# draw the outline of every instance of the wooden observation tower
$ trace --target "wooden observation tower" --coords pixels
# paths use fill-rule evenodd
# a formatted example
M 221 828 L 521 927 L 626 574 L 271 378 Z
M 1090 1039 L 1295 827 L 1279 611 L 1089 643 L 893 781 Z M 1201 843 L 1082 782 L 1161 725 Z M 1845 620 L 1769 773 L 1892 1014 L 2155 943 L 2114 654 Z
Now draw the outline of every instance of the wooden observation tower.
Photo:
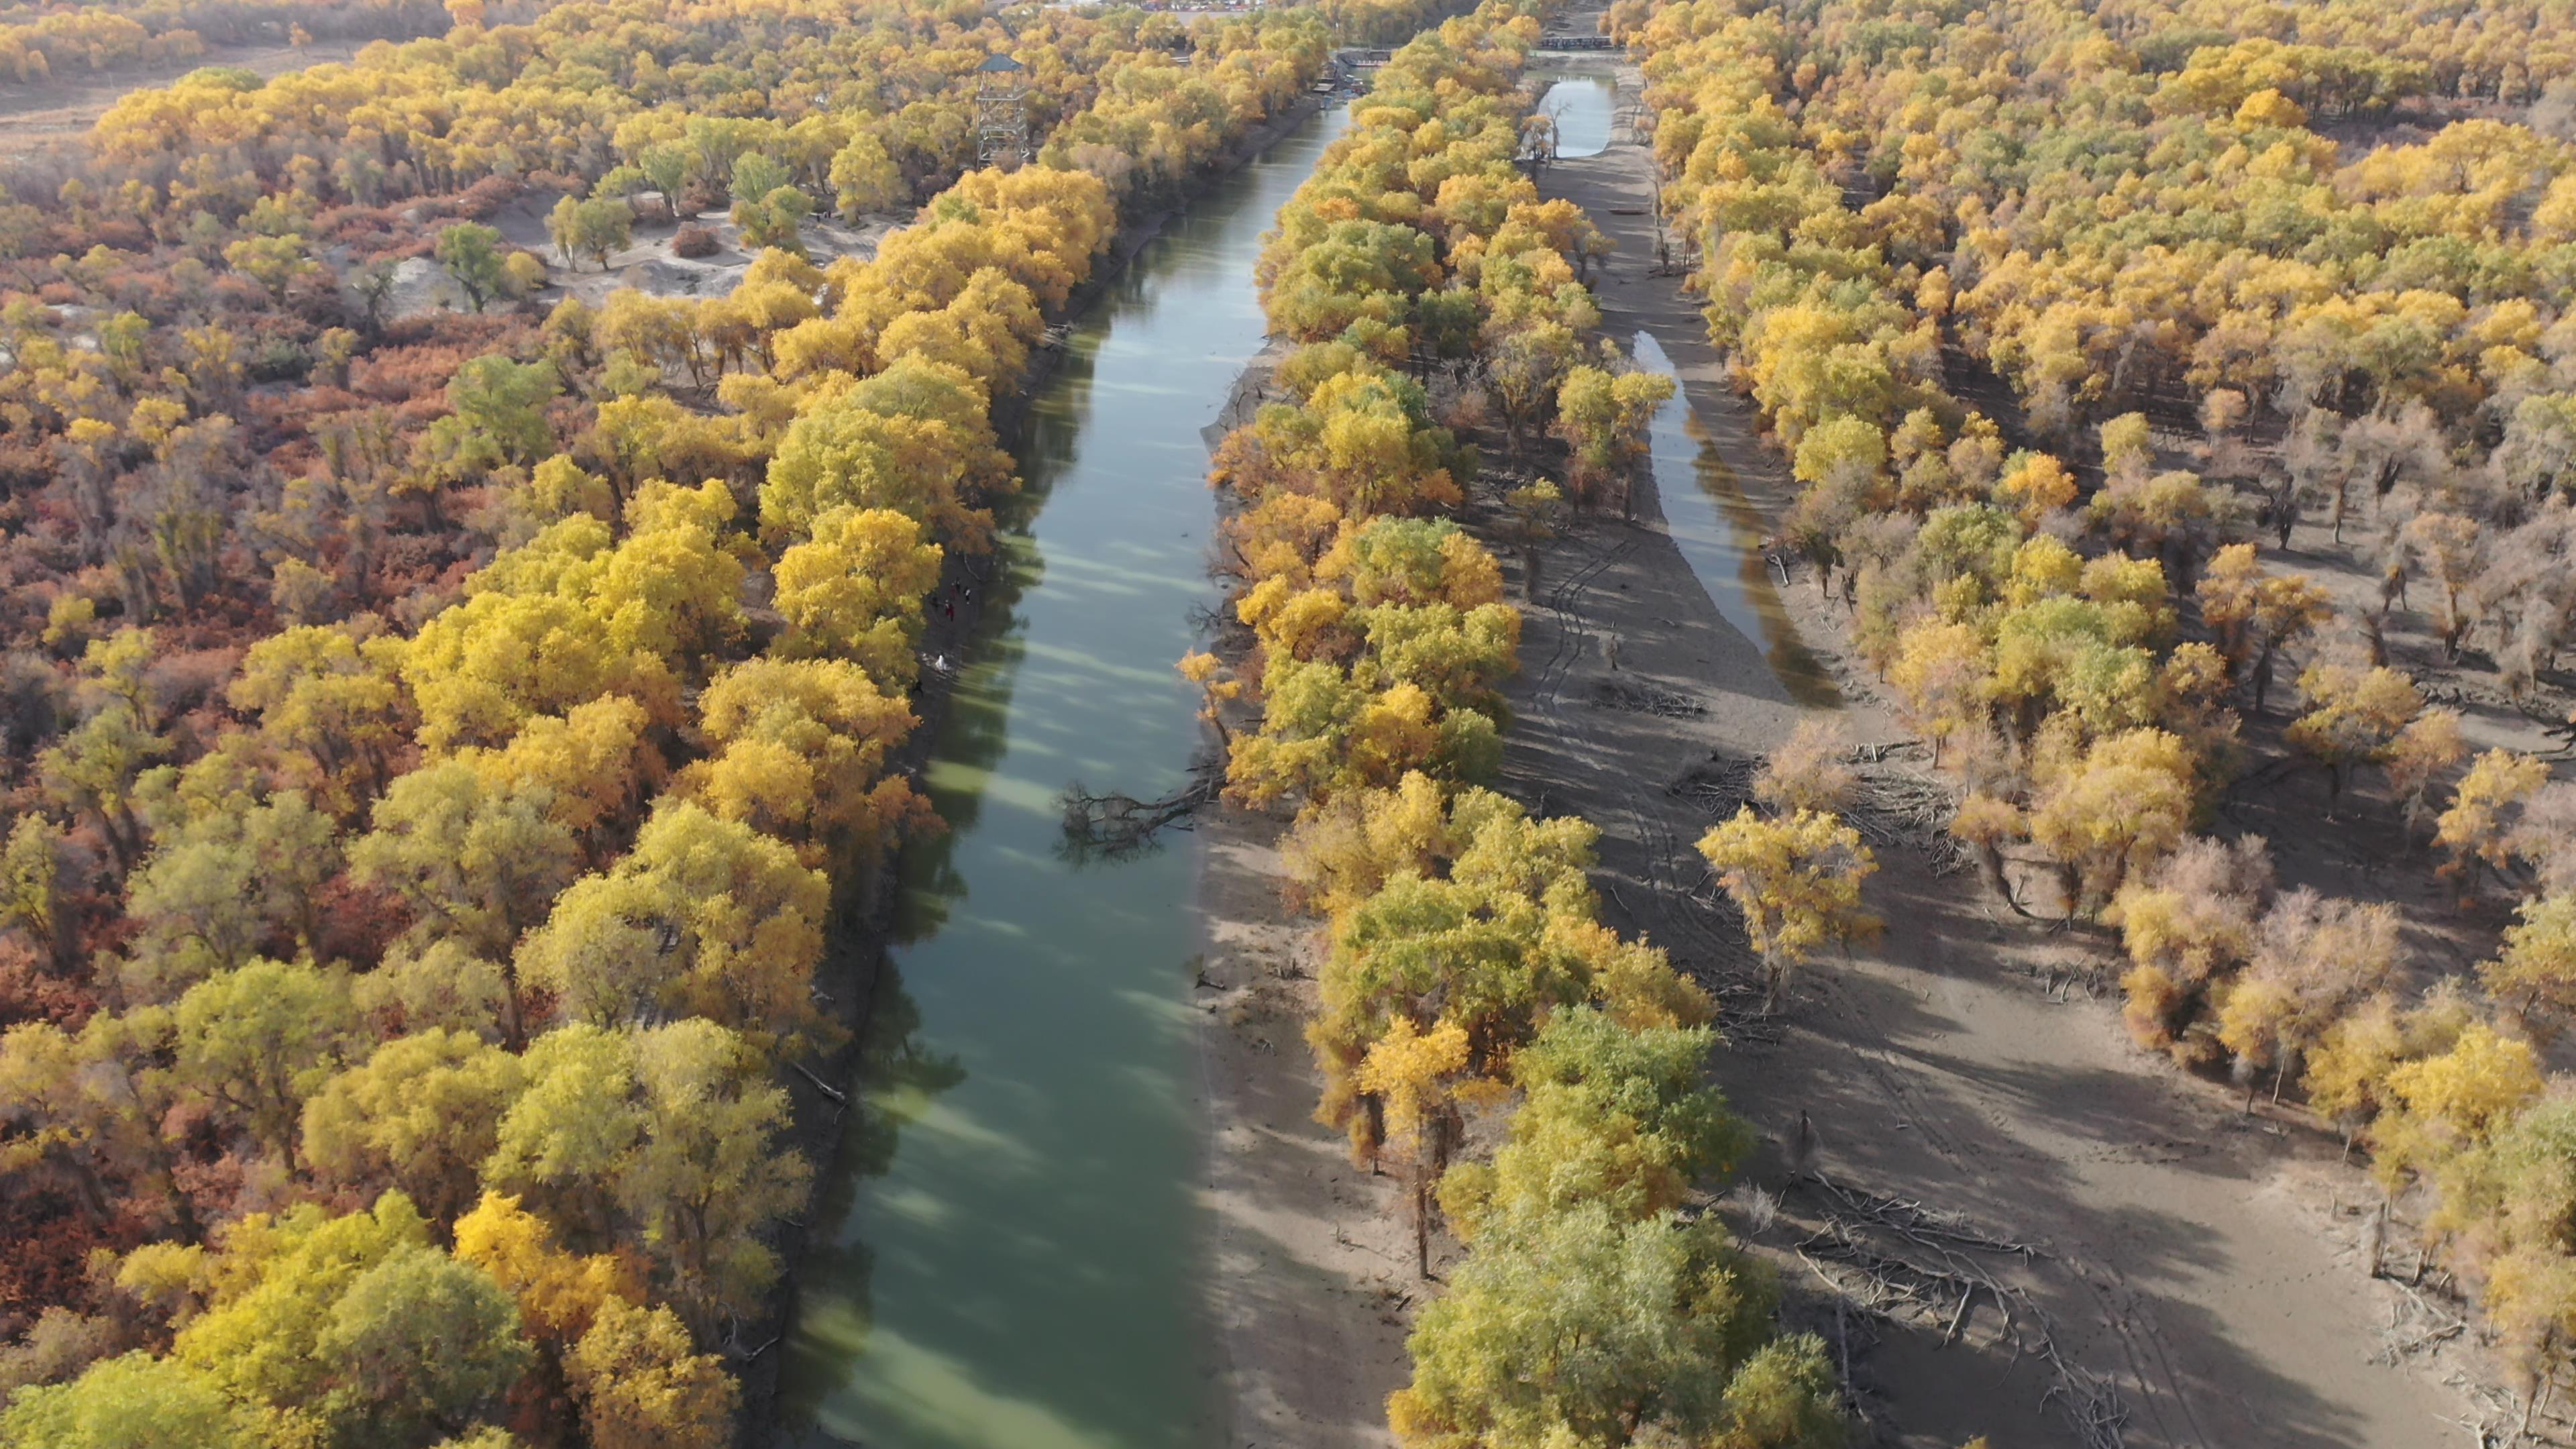
M 976 93 L 979 166 L 1010 170 L 1030 160 L 1026 67 L 1006 55 L 993 55 L 978 67 L 978 84 Z

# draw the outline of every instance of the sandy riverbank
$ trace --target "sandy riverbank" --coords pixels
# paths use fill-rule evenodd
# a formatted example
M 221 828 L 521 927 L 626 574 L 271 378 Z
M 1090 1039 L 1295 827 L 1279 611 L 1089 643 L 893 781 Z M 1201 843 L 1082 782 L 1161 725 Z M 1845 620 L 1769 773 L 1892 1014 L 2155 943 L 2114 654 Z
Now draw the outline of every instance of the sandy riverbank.
M 1196 832 L 1202 948 L 1195 994 L 1206 1133 L 1206 1197 L 1210 1215 L 1206 1312 L 1220 1353 L 1228 1449 L 1290 1449 L 1390 1445 L 1383 1400 L 1408 1377 L 1403 1342 L 1410 1307 L 1418 1293 L 1395 1180 L 1351 1165 L 1343 1139 L 1311 1120 L 1320 1085 L 1302 1031 L 1315 1006 L 1316 975 L 1324 944 L 1319 924 L 1282 904 L 1278 848 L 1283 821 L 1221 804 L 1201 813 Z M 1275 343 L 1248 367 L 1219 423 L 1206 431 L 1210 447 L 1256 410 L 1283 347 Z

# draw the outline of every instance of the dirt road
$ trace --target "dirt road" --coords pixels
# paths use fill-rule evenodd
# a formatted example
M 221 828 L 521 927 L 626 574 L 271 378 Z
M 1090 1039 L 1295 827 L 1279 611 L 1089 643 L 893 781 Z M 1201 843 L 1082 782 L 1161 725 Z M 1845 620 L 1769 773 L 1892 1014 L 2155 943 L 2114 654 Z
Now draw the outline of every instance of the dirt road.
M 2378 1363 L 2388 1326 L 2418 1312 L 2359 1262 L 2374 1194 L 2312 1130 L 2237 1110 L 2232 1093 L 2184 1078 L 2127 1043 L 2106 981 L 2086 984 L 2077 947 L 1989 904 L 1971 873 L 1937 874 L 1924 854 L 1886 849 L 1868 899 L 1889 925 L 1880 948 L 1809 969 L 1781 1023 L 1746 1025 L 1715 1067 L 1737 1108 L 1773 1141 L 1747 1179 L 1786 1198 L 1779 1220 L 1756 1237 L 1797 1299 L 1792 1312 L 1833 1339 L 1881 1443 L 1948 1447 L 1985 1433 L 1997 1449 L 2066 1444 L 2262 1449 L 2435 1445 L 2466 1437 L 2454 1423 L 2498 1414 L 2451 1386 L 2467 1365 L 2437 1356 Z M 1508 789 L 1548 813 L 1579 813 L 1604 828 L 1602 875 L 1614 924 L 1647 933 L 1708 980 L 1743 973 L 1741 938 L 1723 924 L 1692 842 L 1712 819 L 1704 802 L 1669 788 L 1720 755 L 1758 756 L 1803 717 L 1749 641 L 1725 622 L 1669 537 L 1649 496 L 1635 525 L 1592 521 L 1555 546 L 1526 625 L 1506 763 Z M 1602 156 L 1556 163 L 1540 185 L 1583 206 L 1620 248 L 1595 285 L 1611 335 L 1649 330 L 1675 361 L 1698 420 L 1755 504 L 1777 514 L 1785 484 L 1672 277 L 1652 275 L 1651 157 L 1624 135 Z M 1839 714 L 1855 742 L 1903 739 L 1862 676 L 1839 659 L 1840 625 L 1801 583 L 1795 603 L 1808 644 L 1835 666 L 1851 702 Z M 1843 1195 L 1791 1180 L 1780 1144 L 1798 1142 L 1801 1114 L 1812 1126 L 1796 1153 Z M 1619 638 L 1616 695 L 1602 641 Z M 1619 707 L 1639 697 L 1682 702 L 1678 709 Z M 1635 103 L 1636 72 L 1625 67 L 1622 110 Z M 1884 1319 L 1857 1306 L 1874 1296 L 1893 1305 Z M 1824 1276 L 1858 1297 L 1823 1293 Z

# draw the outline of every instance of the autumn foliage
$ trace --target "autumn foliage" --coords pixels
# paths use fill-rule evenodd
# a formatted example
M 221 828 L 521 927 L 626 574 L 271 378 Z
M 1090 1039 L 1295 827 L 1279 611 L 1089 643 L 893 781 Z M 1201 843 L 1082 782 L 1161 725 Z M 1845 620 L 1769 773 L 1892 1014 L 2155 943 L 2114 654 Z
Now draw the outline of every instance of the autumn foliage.
M 2473 719 L 2418 676 L 2475 665 L 2503 702 L 2554 728 L 2566 712 L 2558 661 L 2576 631 L 2570 567 L 2570 341 L 2561 271 L 2576 214 L 2576 28 L 2545 6 L 2492 7 L 2467 25 L 2436 4 L 2018 6 L 1893 16 L 1883 6 L 1619 2 L 1604 24 L 1641 58 L 1664 205 L 1720 346 L 1800 487 L 1776 539 L 1849 614 L 1854 645 L 1962 788 L 1952 831 L 2005 901 L 2118 931 L 2127 1022 L 2141 1044 L 2308 1103 L 2370 1149 L 2384 1181 L 2430 1185 L 2434 1226 L 2482 1281 L 2494 1323 L 2539 1385 L 2562 1372 L 2576 1285 L 2565 1242 L 2533 1227 L 2565 1206 L 2564 1096 L 2532 1043 L 2561 1029 L 2570 996 L 2571 791 L 2539 757 L 2472 747 Z M 2396 908 L 2277 885 L 2268 849 L 2215 813 L 2227 792 L 2296 771 L 2317 783 L 2329 821 L 2378 810 L 2408 845 L 2435 845 L 2463 902 L 2504 895 L 2513 915 L 2491 959 L 2427 992 Z M 2304 523 L 2358 557 L 2376 596 L 2339 601 L 2329 580 L 2277 566 Z M 2431 647 L 2414 673 L 2390 639 L 2417 619 Z M 1779 863 L 1735 838 L 1727 858 Z
M 990 547 L 991 502 L 1016 485 L 993 418 L 1127 216 L 1176 192 L 1307 87 L 1331 35 L 1313 11 L 1205 21 L 1047 9 L 1008 30 L 974 6 L 793 1 L 502 8 L 454 0 L 424 39 L 274 78 L 214 69 L 128 95 L 97 125 L 81 166 L 19 168 L 0 217 L 0 943 L 0 1315 L 7 1443 L 122 1442 L 145 1404 L 159 1444 L 730 1443 L 739 1396 L 724 1345 L 773 1308 L 780 1225 L 808 1207 L 812 1169 L 789 1145 L 792 1067 L 842 1039 L 818 974 L 892 849 L 932 818 L 896 760 L 912 729 L 924 601 L 957 555 Z M 712 295 L 554 298 L 554 281 L 729 201 L 756 254 Z M 971 72 L 999 51 L 1026 65 L 1046 154 L 1012 172 L 973 171 Z M 906 212 L 929 203 L 872 258 L 816 267 L 802 253 L 810 215 Z M 1354 630 L 1409 647 L 1474 591 L 1466 574 L 1442 599 L 1370 596 Z M 1412 674 L 1469 709 L 1492 667 L 1427 657 Z M 1371 592 L 1409 565 L 1353 544 L 1349 587 Z M 410 13 L 302 6 L 364 28 Z M 1421 7 L 1343 6 L 1381 26 Z
M 1834 1389 L 1819 1341 L 1772 1337 L 1773 1290 L 1712 1216 L 1685 1216 L 1686 1195 L 1739 1160 L 1746 1133 L 1701 1078 L 1714 1006 L 1658 949 L 1604 926 L 1589 876 L 1596 830 L 1577 818 L 1540 819 L 1476 783 L 1499 765 L 1502 683 L 1517 670 L 1520 621 L 1494 556 L 1454 520 L 1480 460 L 1437 415 L 1464 398 L 1498 418 L 1514 453 L 1562 441 L 1573 494 L 1598 504 L 1637 461 L 1645 418 L 1673 387 L 1591 346 L 1599 315 L 1580 279 L 1600 237 L 1567 202 L 1544 202 L 1515 166 L 1531 105 L 1520 70 L 1539 29 L 1530 9 L 1491 1 L 1396 52 L 1344 135 L 1285 209 L 1259 272 L 1274 333 L 1299 344 L 1276 373 L 1285 396 L 1226 438 L 1214 459 L 1241 646 L 1182 660 L 1228 743 L 1227 793 L 1243 804 L 1297 811 L 1285 848 L 1293 899 L 1327 917 L 1330 943 L 1307 1036 L 1326 1084 L 1316 1117 L 1406 1183 L 1418 1271 L 1430 1275 L 1434 1228 L 1444 1224 L 1467 1248 L 1409 1338 L 1414 1378 L 1387 1405 L 1398 1438 L 1422 1446 L 1742 1441 L 1773 1411 L 1830 1427 Z M 1518 1099 L 1490 1156 L 1469 1144 Z

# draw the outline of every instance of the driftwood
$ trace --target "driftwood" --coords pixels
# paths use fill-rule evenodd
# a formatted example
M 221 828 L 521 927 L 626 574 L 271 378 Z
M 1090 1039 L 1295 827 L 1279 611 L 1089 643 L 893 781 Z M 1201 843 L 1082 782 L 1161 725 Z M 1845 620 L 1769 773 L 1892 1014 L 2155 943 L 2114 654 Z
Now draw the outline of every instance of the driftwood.
M 1668 788 L 1670 793 L 1692 800 L 1714 819 L 1729 818 L 1741 807 L 1752 802 L 1752 785 L 1761 767 L 1758 760 L 1730 754 L 1717 754 L 1688 770 Z
M 1075 859 L 1122 859 L 1152 848 L 1160 831 L 1169 826 L 1190 827 L 1195 812 L 1216 799 L 1222 788 L 1221 771 L 1210 762 L 1193 767 L 1190 784 L 1157 800 L 1143 801 L 1122 793 L 1092 794 L 1077 780 L 1063 792 L 1064 849 Z
M 2393 1365 L 2463 1335 L 2470 1325 L 2466 1313 L 2457 1306 L 2456 1294 L 2442 1290 L 2442 1297 L 2450 1302 L 2439 1302 L 2411 1284 L 2389 1277 L 2382 1279 L 2400 1295 L 2390 1301 L 2389 1320 L 2380 1349 L 2372 1355 L 2372 1361 Z M 2451 1288 L 2446 1276 L 2440 1290 Z
M 840 1107 L 845 1108 L 850 1104 L 846 1093 L 828 1084 L 802 1063 L 790 1063 L 792 1067 L 810 1083 L 817 1091 Z
M 2019 1256 L 2029 1261 L 2041 1255 L 2033 1245 L 2006 1240 L 1981 1230 L 1960 1218 L 1924 1207 L 1920 1202 L 1866 1192 L 1817 1178 L 1818 1186 L 1837 1204 L 1843 1217 L 1865 1222 L 1927 1247 L 1944 1245 Z
M 1898 769 L 1872 769 L 1861 772 L 1853 800 L 1843 818 L 1876 849 L 1910 848 L 1922 852 L 1938 874 L 1950 874 L 1971 864 L 1966 845 L 1947 831 L 1956 807 L 1956 799 L 1945 785 L 1927 773 Z

